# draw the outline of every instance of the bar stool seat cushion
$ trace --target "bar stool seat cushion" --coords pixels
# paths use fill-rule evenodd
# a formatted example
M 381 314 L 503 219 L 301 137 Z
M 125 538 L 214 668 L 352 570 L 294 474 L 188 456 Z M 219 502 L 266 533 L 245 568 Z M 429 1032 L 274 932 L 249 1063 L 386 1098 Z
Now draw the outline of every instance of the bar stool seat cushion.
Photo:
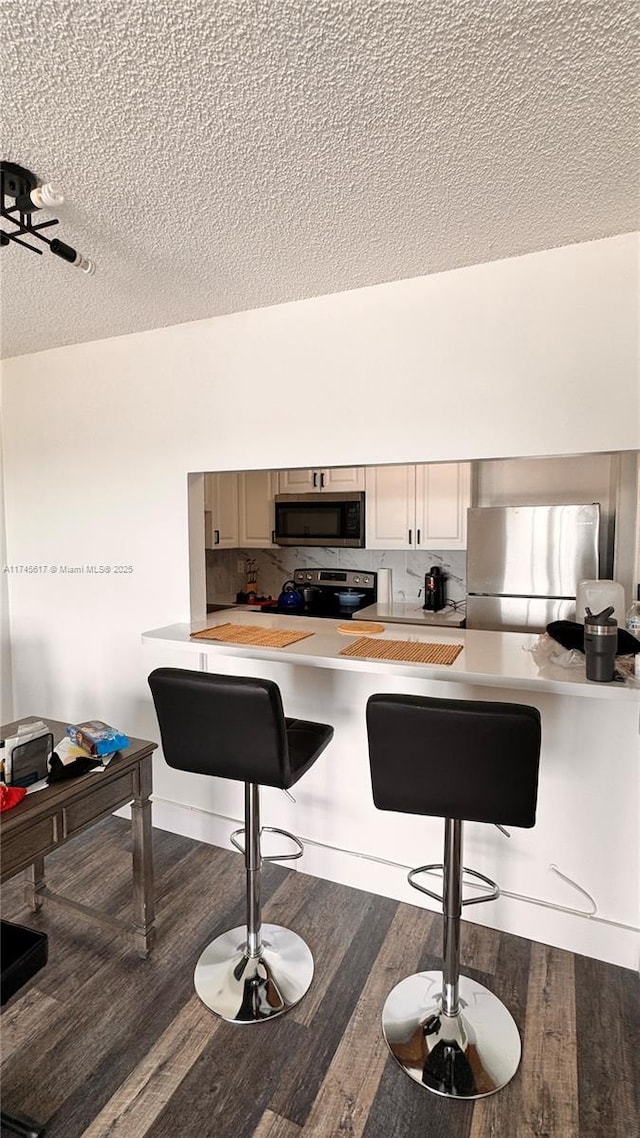
M 333 737 L 333 726 L 293 718 L 285 719 L 279 687 L 272 681 L 255 677 L 230 676 L 171 668 L 158 668 L 148 677 L 156 708 L 163 707 L 159 720 L 164 757 L 169 766 L 189 772 L 285 789 L 291 787 L 314 762 Z
M 330 740 L 333 734 L 333 727 L 320 723 L 285 717 L 289 761 L 292 779 L 288 786 L 293 785 L 307 771 Z
M 440 699 L 421 696 L 376 694 L 368 699 L 367 714 L 373 795 L 376 808 L 407 813 L 531 828 L 535 823 L 541 727 L 538 709 L 526 705 L 492 702 Z

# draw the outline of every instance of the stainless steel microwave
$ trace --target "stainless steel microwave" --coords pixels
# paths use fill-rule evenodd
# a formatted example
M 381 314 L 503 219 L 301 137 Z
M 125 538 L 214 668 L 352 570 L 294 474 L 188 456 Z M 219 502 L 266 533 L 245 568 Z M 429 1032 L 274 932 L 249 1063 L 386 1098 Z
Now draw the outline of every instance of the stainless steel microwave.
M 303 495 L 284 494 L 275 496 L 275 543 L 282 546 L 308 546 L 365 547 L 365 496 L 364 492 L 348 493 L 314 493 Z

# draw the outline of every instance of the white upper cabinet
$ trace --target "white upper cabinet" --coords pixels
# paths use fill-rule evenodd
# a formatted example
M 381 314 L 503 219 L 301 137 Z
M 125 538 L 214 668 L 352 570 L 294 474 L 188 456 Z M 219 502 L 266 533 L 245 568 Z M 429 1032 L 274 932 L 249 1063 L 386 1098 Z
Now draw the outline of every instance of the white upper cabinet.
M 470 499 L 470 465 L 459 463 L 374 467 L 366 470 L 366 547 L 376 549 L 411 549 L 415 550 L 458 549 L 466 548 L 466 517 Z
M 438 550 L 466 548 L 466 515 L 470 500 L 470 464 L 447 463 L 418 465 L 340 468 L 309 470 L 225 472 L 205 475 L 205 544 L 207 548 L 268 548 L 273 546 L 274 498 L 276 493 L 353 492 L 366 489 L 366 547 L 372 549 Z
M 239 475 L 234 471 L 205 475 L 205 547 L 210 548 L 233 548 L 239 546 Z
M 415 526 L 415 466 L 384 466 L 366 468 L 366 547 L 374 549 L 405 549 L 414 548 L 413 541 Z
M 284 470 L 279 473 L 279 492 L 288 494 L 318 492 L 347 492 L 365 490 L 365 473 L 364 468 L 356 467 L 346 468 L 321 468 Z
M 416 466 L 416 547 L 427 549 L 466 549 L 466 534 L 467 510 L 470 504 L 470 463 L 443 463 Z
M 278 489 L 278 472 L 260 470 L 239 473 L 239 545 L 243 548 L 265 548 L 273 545 L 274 511 L 274 497 Z

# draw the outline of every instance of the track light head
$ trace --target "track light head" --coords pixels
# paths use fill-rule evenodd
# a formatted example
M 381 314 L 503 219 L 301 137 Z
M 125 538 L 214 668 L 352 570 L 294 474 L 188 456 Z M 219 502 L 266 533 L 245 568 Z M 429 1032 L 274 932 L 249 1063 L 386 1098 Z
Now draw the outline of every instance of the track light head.
M 23 236 L 35 238 L 43 243 L 58 257 L 89 275 L 95 273 L 95 263 L 70 246 L 58 239 L 49 240 L 40 230 L 59 224 L 57 218 L 35 223 L 31 217 L 41 209 L 48 210 L 57 209 L 64 201 L 64 196 L 59 186 L 51 182 L 38 185 L 36 176 L 30 171 L 14 163 L 0 161 L 0 217 L 15 227 L 9 231 L 0 230 L 0 245 L 4 246 L 13 242 L 22 245 L 41 256 L 42 250 L 24 241 Z M 7 199 L 13 199 L 13 205 L 7 205 Z
M 72 247 L 56 238 L 50 242 L 50 248 L 51 252 L 68 263 L 80 269 L 91 276 L 95 271 L 95 265 L 90 259 L 86 258 Z

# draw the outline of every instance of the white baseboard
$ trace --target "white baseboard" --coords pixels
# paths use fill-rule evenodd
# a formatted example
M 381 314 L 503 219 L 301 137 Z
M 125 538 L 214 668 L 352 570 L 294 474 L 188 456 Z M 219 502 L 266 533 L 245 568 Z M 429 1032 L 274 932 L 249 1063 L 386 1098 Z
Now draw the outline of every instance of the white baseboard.
M 635 970 L 640 968 L 640 932 L 610 924 L 599 918 L 578 915 L 545 905 L 501 895 L 499 899 L 486 905 L 474 905 L 465 911 L 465 919 L 496 929 Z M 406 869 L 365 855 L 321 845 L 298 835 L 305 845 L 303 858 L 286 866 L 321 878 L 436 911 L 437 904 L 410 887 L 406 880 Z M 155 827 L 224 848 L 230 848 L 229 835 L 242 826 L 242 819 L 230 819 L 197 808 L 160 799 L 153 799 L 153 823 Z M 119 815 L 130 816 L 126 807 Z M 438 892 L 439 884 L 434 879 L 434 890 Z

